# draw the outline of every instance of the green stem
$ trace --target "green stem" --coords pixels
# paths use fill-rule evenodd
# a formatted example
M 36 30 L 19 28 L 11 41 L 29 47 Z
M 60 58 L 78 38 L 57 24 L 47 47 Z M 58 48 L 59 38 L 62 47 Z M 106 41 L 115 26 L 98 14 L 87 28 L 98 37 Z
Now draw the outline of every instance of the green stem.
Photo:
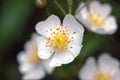
M 88 3 L 92 0 L 87 0 L 81 8 L 77 10 L 77 13 L 76 11 L 75 15 L 79 14 L 80 11 L 87 5 L 88 5 Z
M 53 0 L 53 1 L 63 14 L 65 16 L 67 13 L 66 12 L 56 0 Z
M 68 6 L 68 12 L 71 13 L 72 13 L 72 8 L 73 0 L 67 0 Z

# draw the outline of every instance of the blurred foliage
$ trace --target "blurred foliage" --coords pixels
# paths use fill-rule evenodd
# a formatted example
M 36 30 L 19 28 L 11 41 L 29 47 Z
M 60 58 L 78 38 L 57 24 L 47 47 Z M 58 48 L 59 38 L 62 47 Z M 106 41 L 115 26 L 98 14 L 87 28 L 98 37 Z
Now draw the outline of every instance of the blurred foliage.
M 30 14 L 33 9 L 34 1 L 30 0 L 32 1 L 26 0 L 17 1 L 15 0 L 12 0 L 8 1 L 4 1 L 3 4 L 4 4 L 3 7 L 0 17 L 1 18 L 0 25 L 1 25 L 0 30 L 0 37 L 1 35 L 0 40 L 0 51 L 7 49 L 5 48 L 7 47 L 18 38 L 19 35 L 23 28 L 23 26 L 30 15 Z
M 18 71 L 18 65 L 16 61 L 16 54 L 23 49 L 24 45 L 24 43 L 30 38 L 31 32 L 32 34 L 35 30 L 34 29 L 35 25 L 38 21 L 45 20 L 49 15 L 54 14 L 55 14 L 61 18 L 61 21 L 64 17 L 60 10 L 56 6 L 53 1 L 54 0 L 47 0 L 47 6 L 44 8 L 42 8 L 36 7 L 35 2 L 35 0 L 3 0 L 5 1 L 0 1 L 1 2 L 0 23 L 0 80 L 20 80 L 21 78 L 21 76 L 19 72 Z M 98 35 L 93 33 L 86 30 L 85 33 L 83 45 L 84 45 L 80 54 L 73 62 L 67 65 L 63 65 L 62 67 L 57 68 L 51 76 L 47 75 L 47 76 L 44 80 L 52 79 L 53 80 L 77 80 L 78 78 L 78 72 L 80 68 L 84 62 L 86 58 L 92 55 L 98 56 L 100 53 L 104 52 L 108 52 L 120 59 L 120 49 L 119 51 L 120 45 L 120 30 L 118 27 L 118 31 L 113 35 Z M 120 1 L 118 0 L 99 0 L 103 3 L 110 3 L 108 4 L 112 5 L 113 9 L 112 15 L 113 15 L 117 18 L 118 26 L 120 26 Z M 68 9 L 67 0 L 57 0 L 60 5 L 64 8 L 67 13 L 68 13 Z M 80 1 L 86 1 L 84 0 L 73 0 L 73 4 L 72 13 L 73 15 Z

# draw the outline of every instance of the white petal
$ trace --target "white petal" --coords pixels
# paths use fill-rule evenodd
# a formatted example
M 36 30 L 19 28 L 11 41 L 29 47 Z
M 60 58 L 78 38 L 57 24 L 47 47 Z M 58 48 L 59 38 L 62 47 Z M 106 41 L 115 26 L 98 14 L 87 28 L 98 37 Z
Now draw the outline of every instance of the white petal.
M 52 59 L 49 64 L 50 67 L 57 67 L 62 65 L 63 61 L 63 60 L 60 55 L 59 52 L 58 54 L 54 54 L 53 58 Z
M 95 8 L 96 9 L 100 7 L 101 7 L 101 6 L 100 2 L 96 0 L 97 1 L 92 1 L 89 5 L 90 8 L 93 9 Z
M 61 59 L 63 59 L 63 64 L 67 64 L 72 62 L 74 60 L 74 56 L 71 54 L 73 53 L 67 52 L 63 53 L 58 53 L 59 54 L 61 55 Z M 57 53 L 56 53 L 56 54 L 57 54 Z
M 38 37 L 37 39 L 38 51 L 38 56 L 43 59 L 45 59 L 49 58 L 52 54 L 53 53 L 49 53 L 54 50 L 50 47 L 46 47 L 46 39 L 43 37 Z
M 24 53 L 26 52 L 21 52 L 17 54 L 17 60 L 20 64 L 21 63 L 28 60 L 27 59 L 26 57 L 28 56 Z
M 118 72 L 113 76 L 115 76 L 114 80 L 120 80 L 120 70 L 118 70 Z
M 91 28 L 91 24 L 88 20 L 88 13 L 89 15 L 87 7 L 85 7 L 79 12 L 80 13 L 74 16 L 77 18 L 78 22 L 79 21 L 86 27 L 89 29 Z M 80 3 L 78 9 L 77 10 L 82 7 L 84 3 Z
M 82 46 L 80 43 L 80 45 L 76 44 L 72 45 L 71 46 L 73 47 L 69 49 L 69 50 L 74 57 L 77 57 L 81 50 Z
M 50 67 L 49 65 L 50 59 L 46 59 L 48 60 L 43 60 L 42 62 L 44 70 L 45 69 L 48 74 L 50 74 L 54 71 L 54 67 Z
M 57 67 L 62 65 L 63 64 L 67 64 L 73 61 L 74 59 L 73 55 L 69 52 L 64 52 L 66 53 L 55 53 L 55 55 L 54 55 L 52 60 L 51 61 L 49 65 L 51 66 L 49 67 Z
M 36 80 L 41 79 L 45 76 L 45 72 L 42 67 L 38 66 L 40 67 L 37 67 L 27 73 L 23 76 L 23 80 Z
M 34 65 L 27 63 L 23 63 L 19 65 L 19 69 L 20 73 L 24 74 L 25 73 L 29 72 L 32 68 L 34 68 L 35 65 Z
M 106 20 L 104 27 L 103 25 L 104 30 L 105 28 L 106 34 L 111 34 L 115 33 L 117 29 L 117 25 L 115 17 L 111 16 Z
M 102 54 L 99 58 L 98 61 L 100 69 L 105 72 L 110 72 L 111 75 L 114 75 L 118 69 L 119 67 L 119 61 L 116 59 L 110 56 L 109 54 L 105 53 L 106 54 Z
M 74 56 L 75 57 L 79 55 L 77 54 L 79 54 L 81 49 L 83 45 L 82 44 L 83 38 L 84 37 L 79 35 L 81 34 L 78 33 L 74 34 L 73 39 L 73 40 L 68 46 L 69 49 L 68 49 Z M 71 45 L 72 48 L 70 48 Z
M 84 20 L 87 19 L 88 15 L 88 12 L 87 7 L 85 7 L 78 13 L 80 14 L 74 15 L 79 19 L 77 20 L 81 20 L 82 17 Z M 85 3 L 81 2 L 79 5 L 79 6 L 76 11 L 77 13 L 78 11 Z
M 98 13 L 99 12 L 101 8 L 101 4 L 97 1 L 92 1 L 89 5 L 89 7 L 91 14 L 95 14 L 93 13 L 96 12 Z
M 111 12 L 112 9 L 110 5 L 109 4 L 106 4 L 102 5 L 102 6 L 100 10 L 100 14 L 102 14 L 104 16 L 108 16 Z
M 84 30 L 83 26 L 75 19 L 76 18 L 69 14 L 67 15 L 66 15 L 63 21 L 63 27 L 67 27 L 70 31 L 71 33 L 75 32 L 79 32 L 81 35 L 82 36 L 83 36 Z
M 94 1 L 90 3 L 90 10 L 91 14 L 95 14 L 93 13 L 95 12 L 101 15 L 106 17 L 107 16 L 110 14 L 112 9 L 110 5 L 108 4 L 103 4 L 103 6 L 100 2 L 96 1 Z
M 77 14 L 79 15 L 76 15 L 77 20 L 84 25 L 87 29 L 91 31 L 92 25 L 90 21 L 87 19 L 89 18 L 83 19 L 83 16 L 81 14 Z M 83 14 L 84 16 L 84 13 Z
M 19 69 L 20 73 L 25 73 L 32 69 L 34 65 L 35 64 L 30 64 L 28 61 L 28 56 L 26 52 L 20 52 L 17 56 L 17 60 L 19 63 Z
M 70 34 L 73 34 L 75 32 L 77 33 L 73 35 L 73 42 L 70 43 L 68 47 L 69 50 L 73 55 L 75 57 L 78 55 L 81 49 L 82 45 L 81 44 L 83 39 L 83 35 L 84 29 L 76 20 L 72 15 L 68 14 L 64 19 L 63 24 L 63 26 L 65 26 L 70 30 Z M 73 48 L 70 48 L 71 45 Z
M 80 71 L 79 76 L 80 79 L 85 80 L 93 80 L 93 75 L 94 77 L 96 70 L 97 72 L 97 67 L 95 59 L 92 57 L 91 57 L 87 59 L 87 61 Z
M 36 27 L 35 28 L 38 33 L 43 36 L 50 36 L 50 33 L 46 32 L 46 30 L 47 30 L 54 27 L 55 24 L 60 25 L 61 23 L 59 17 L 58 17 L 54 15 L 50 15 L 52 16 L 48 17 L 48 19 L 44 21 L 37 23 Z
M 104 28 L 102 27 L 95 26 L 90 29 L 90 30 L 95 33 L 100 34 L 106 34 L 106 32 Z
M 88 14 L 87 9 L 83 8 L 83 9 L 80 13 L 75 16 L 78 21 L 79 21 L 85 26 L 89 24 L 90 24 L 88 20 Z

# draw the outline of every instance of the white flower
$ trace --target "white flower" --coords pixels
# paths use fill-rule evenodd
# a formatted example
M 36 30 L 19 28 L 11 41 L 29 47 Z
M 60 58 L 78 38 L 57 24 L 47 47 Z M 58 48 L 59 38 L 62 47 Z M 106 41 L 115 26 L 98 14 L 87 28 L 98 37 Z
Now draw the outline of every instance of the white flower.
M 17 56 L 17 59 L 20 65 L 19 66 L 19 70 L 23 75 L 23 80 L 30 80 L 28 79 L 35 80 L 33 79 L 37 80 L 35 79 L 40 79 L 44 77 L 46 72 L 49 74 L 53 72 L 54 68 L 52 68 L 48 66 L 49 60 L 50 59 L 46 60 L 42 60 L 38 57 L 37 50 L 38 50 L 36 42 L 36 37 L 38 36 L 37 34 L 33 34 L 31 40 L 28 41 L 25 45 L 25 50 L 20 52 Z
M 79 53 L 82 47 L 82 42 L 84 29 L 83 29 L 82 25 L 80 25 L 72 15 L 68 14 L 69 15 L 66 15 L 63 21 L 63 24 L 61 24 L 60 20 L 57 16 L 53 15 L 50 16 L 47 20 L 40 22 L 36 25 L 36 30 L 41 36 L 42 34 L 42 37 L 38 37 L 37 39 L 38 49 L 38 54 L 40 58 L 45 59 L 50 58 L 48 57 L 52 56 L 52 60 L 51 60 L 49 65 L 50 67 L 54 67 L 61 66 L 63 64 L 67 64 L 73 61 L 74 59 Z
M 93 57 L 88 58 L 87 62 L 85 64 L 80 71 L 79 76 L 80 79 L 83 80 L 120 80 L 120 66 L 118 65 L 120 65 L 118 60 L 109 55 L 110 54 L 104 53 L 106 54 L 102 54 L 99 58 L 97 62 L 95 60 Z
M 92 1 L 89 5 L 89 6 L 83 8 L 80 12 L 79 12 L 79 11 L 78 11 L 81 7 L 81 5 L 82 7 L 84 3 L 81 3 L 78 8 L 76 12 L 78 12 L 79 13 L 75 15 L 78 20 L 83 24 L 84 24 L 85 27 L 89 29 L 89 30 L 99 34 L 112 34 L 116 32 L 117 28 L 116 18 L 115 17 L 110 15 L 111 11 L 111 6 L 108 4 L 103 4 L 103 5 L 101 4 L 97 1 Z

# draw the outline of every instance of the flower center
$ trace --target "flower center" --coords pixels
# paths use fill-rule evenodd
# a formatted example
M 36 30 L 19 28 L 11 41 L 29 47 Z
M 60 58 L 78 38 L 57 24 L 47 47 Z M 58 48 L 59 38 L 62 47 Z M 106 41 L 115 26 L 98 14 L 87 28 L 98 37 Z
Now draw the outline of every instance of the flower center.
M 40 57 L 39 59 L 38 55 L 31 55 L 30 58 L 30 63 L 35 63 L 40 62 Z
M 54 50 L 58 52 L 64 52 L 68 50 L 68 44 L 72 42 L 73 37 L 74 36 L 69 34 L 69 29 L 66 27 L 62 28 L 62 25 L 56 25 L 55 23 L 54 27 L 47 30 L 46 31 L 46 32 L 50 32 L 51 36 L 52 37 L 47 37 L 46 40 L 47 38 L 46 47 L 53 47 Z M 74 35 L 76 33 L 75 31 Z M 50 52 L 53 53 L 53 51 Z
M 29 56 L 29 62 L 31 63 L 35 63 L 40 62 L 40 59 L 37 54 L 37 50 L 38 50 L 36 45 L 33 45 L 31 49 L 32 49 L 29 53 L 28 58 Z
M 60 33 L 56 34 L 55 34 L 53 38 L 53 46 L 55 50 L 60 50 L 67 46 L 68 36 L 67 38 L 66 34 Z
M 88 19 L 89 19 L 93 26 L 102 26 L 104 24 L 105 20 L 105 18 L 103 18 L 103 16 L 99 14 L 95 13 L 93 14 L 89 14 Z
M 111 80 L 111 76 L 108 74 L 103 73 L 99 72 L 101 73 L 97 73 L 94 78 L 94 80 Z

